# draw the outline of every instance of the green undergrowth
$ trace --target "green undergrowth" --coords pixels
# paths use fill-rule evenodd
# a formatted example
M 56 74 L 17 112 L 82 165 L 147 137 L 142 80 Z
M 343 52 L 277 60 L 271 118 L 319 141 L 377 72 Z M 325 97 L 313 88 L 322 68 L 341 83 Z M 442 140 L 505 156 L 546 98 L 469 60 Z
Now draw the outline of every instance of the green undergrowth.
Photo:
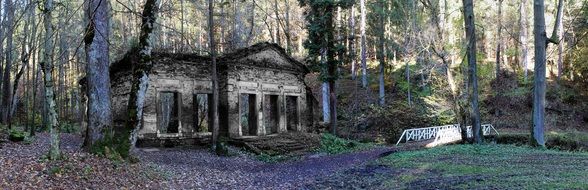
M 392 179 L 387 179 L 386 184 L 392 188 L 406 188 L 412 184 L 424 184 L 429 188 L 476 189 L 484 188 L 497 189 L 509 189 L 513 188 L 520 189 L 588 189 L 588 168 L 588 153 L 582 152 L 571 152 L 511 145 L 452 145 L 416 151 L 401 152 L 393 154 L 378 160 L 379 163 L 403 171 L 400 175 Z
M 12 142 L 17 142 L 24 141 L 27 136 L 27 133 L 25 131 L 14 128 L 13 128 L 9 130 L 9 140 L 14 141 Z
M 301 157 L 296 156 L 282 155 L 275 155 L 263 154 L 256 155 L 255 158 L 260 161 L 267 163 L 277 163 L 286 161 L 290 161 L 295 160 Z
M 321 138 L 319 152 L 324 152 L 330 154 L 338 154 L 351 152 L 365 150 L 373 147 L 376 145 L 369 143 L 362 143 L 357 141 L 344 139 L 328 133 L 323 133 Z
M 588 133 L 584 132 L 574 131 L 576 132 L 550 132 L 546 134 L 546 147 L 550 149 L 560 150 L 575 151 L 588 151 Z M 499 135 L 496 139 L 497 143 L 502 144 L 528 145 L 530 136 L 528 133 L 506 133 Z
M 127 159 L 134 160 L 129 157 L 130 145 L 129 135 L 124 132 L 118 134 L 108 130 L 104 130 L 106 131 L 102 133 L 105 134 L 103 139 L 96 142 L 89 148 L 90 152 L 99 156 L 103 156 L 111 160 L 116 161 L 121 161 Z

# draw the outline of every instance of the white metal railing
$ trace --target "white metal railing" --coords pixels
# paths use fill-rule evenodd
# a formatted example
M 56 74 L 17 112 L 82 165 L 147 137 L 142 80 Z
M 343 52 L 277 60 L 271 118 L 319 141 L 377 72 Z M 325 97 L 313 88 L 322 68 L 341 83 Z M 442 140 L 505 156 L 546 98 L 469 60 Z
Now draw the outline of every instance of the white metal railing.
M 401 141 L 405 136 L 406 142 L 411 141 L 419 141 L 428 140 L 432 139 L 436 137 L 439 130 L 451 128 L 455 128 L 461 131 L 459 124 L 454 124 L 450 125 L 438 126 L 424 128 L 420 128 L 410 129 L 404 130 L 400 138 L 396 144 L 397 146 Z
M 436 144 L 448 143 L 457 141 L 462 140 L 461 133 L 461 129 L 459 124 L 454 124 L 450 125 L 438 126 L 423 128 L 417 128 L 404 130 L 401 136 L 395 145 L 398 145 L 405 138 L 405 142 L 414 141 L 420 141 L 433 139 Z M 486 136 L 492 135 L 492 131 L 497 135 L 499 135 L 498 131 L 490 124 L 483 124 L 482 127 L 483 135 Z M 472 138 L 473 136 L 472 127 L 467 125 L 466 129 L 467 137 Z
M 484 136 L 488 136 L 492 135 L 492 132 L 496 133 L 495 134 L 495 135 L 499 135 L 499 132 L 495 129 L 493 125 L 489 124 L 485 124 L 481 126 L 482 128 L 483 137 Z M 473 138 L 472 126 L 468 126 L 466 127 L 467 133 L 467 137 L 469 138 Z
M 435 142 L 442 143 L 448 143 L 462 140 L 461 135 L 461 129 L 458 127 L 454 127 L 452 128 L 440 129 L 437 133 L 437 135 L 435 139 Z

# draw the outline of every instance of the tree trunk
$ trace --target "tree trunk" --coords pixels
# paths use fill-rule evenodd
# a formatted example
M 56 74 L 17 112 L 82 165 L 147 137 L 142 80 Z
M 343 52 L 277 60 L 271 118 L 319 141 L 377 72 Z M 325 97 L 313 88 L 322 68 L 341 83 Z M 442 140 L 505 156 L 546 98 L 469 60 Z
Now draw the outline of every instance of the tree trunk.
M 235 0 L 233 0 L 232 4 L 233 10 L 233 19 L 231 35 L 231 45 L 230 49 L 234 50 L 240 48 L 242 48 L 242 26 L 243 24 L 241 19 L 242 15 L 241 14 L 241 10 L 238 6 L 239 2 Z
M 326 53 L 327 55 L 326 62 L 327 60 L 327 68 L 329 79 L 328 78 L 329 87 L 330 101 L 329 105 L 330 109 L 330 125 L 331 133 L 335 135 L 337 134 L 337 107 L 336 86 L 335 84 L 337 76 L 338 63 L 335 59 L 336 52 L 334 51 L 335 47 L 335 40 L 333 35 L 326 35 L 327 41 Z M 333 23 L 333 18 L 334 6 L 327 6 L 325 10 L 326 14 L 326 20 L 325 27 L 328 27 L 327 31 L 333 31 L 334 24 Z
M 284 0 L 286 8 L 285 19 L 285 31 L 284 31 L 286 38 L 286 48 L 288 55 L 291 55 L 292 53 L 292 44 L 291 37 L 290 32 L 291 34 L 290 28 L 291 30 L 290 23 L 290 9 L 289 0 Z
M 12 0 L 5 0 L 4 8 L 6 16 L 5 26 L 6 32 L 6 50 L 4 59 L 6 63 L 4 68 L 4 72 L 2 80 L 2 89 L 1 114 L 1 123 L 7 124 L 9 118 L 10 112 L 10 108 L 12 96 L 11 79 L 10 75 L 11 75 L 13 56 L 13 36 L 15 27 L 14 24 L 14 5 Z
M 67 104 L 66 100 L 67 94 L 67 90 L 65 89 L 66 85 L 66 79 L 67 77 L 65 67 L 69 61 L 69 53 L 67 39 L 67 35 L 66 27 L 66 23 L 67 7 L 64 7 L 65 10 L 62 11 L 59 16 L 58 27 L 62 29 L 59 33 L 59 60 L 58 73 L 59 71 L 58 78 L 58 93 L 57 97 L 60 110 L 59 114 L 63 120 L 67 120 Z M 67 4 L 64 5 L 67 6 Z
M 360 10 L 361 14 L 360 19 L 360 23 L 361 43 L 361 54 L 362 74 L 362 85 L 363 89 L 368 87 L 367 70 L 367 57 L 366 26 L 366 14 L 365 0 L 360 0 Z
M 325 123 L 329 123 L 330 121 L 330 114 L 331 116 L 330 109 L 330 90 L 329 85 L 327 82 L 323 82 L 322 87 L 322 99 L 323 117 L 323 122 Z
M 350 12 L 351 10 L 351 13 L 349 19 L 350 34 L 349 37 L 349 54 L 351 62 L 351 72 L 352 80 L 356 80 L 356 62 L 355 39 L 355 6 L 352 6 Z
M 519 9 L 519 26 L 520 28 L 519 39 L 521 47 L 521 64 L 523 68 L 525 81 L 527 80 L 528 72 L 528 65 L 529 61 L 528 48 L 527 42 L 528 28 L 528 24 L 526 10 L 527 12 L 526 4 L 527 0 L 521 0 L 520 6 Z
M 249 33 L 245 41 L 245 46 L 249 46 L 249 45 L 254 34 L 255 24 L 255 10 L 256 4 L 255 0 L 252 0 L 251 6 L 251 10 L 250 15 L 251 16 L 249 21 L 250 23 Z
M 180 4 L 181 18 L 180 22 L 181 34 L 180 52 L 184 52 L 184 47 L 186 43 L 185 41 L 184 30 L 184 21 L 185 23 L 184 14 L 184 0 L 180 0 Z
M 133 75 L 131 91 L 129 98 L 129 101 L 127 109 L 128 117 L 126 125 L 126 129 L 130 131 L 129 137 L 131 153 L 135 151 L 135 146 L 138 132 L 142 127 L 143 112 L 149 79 L 149 74 L 153 64 L 152 61 L 152 52 L 153 46 L 152 42 L 154 37 L 153 31 L 159 9 L 158 8 L 158 0 L 146 0 L 141 19 L 142 24 L 139 41 L 139 47 L 138 51 L 139 55 L 139 60 L 133 68 Z
M 6 25 L 6 21 L 7 11 L 2 11 L 3 13 L 0 18 L 0 53 L 1 55 L 4 51 L 4 45 L 3 47 L 5 36 L 5 28 L 9 28 Z M 0 79 L 4 80 L 4 56 L 0 56 Z M 2 116 L 2 99 L 3 101 L 2 93 L 3 95 L 2 88 L 2 81 L 0 81 L 0 122 L 1 124 Z M 7 0 L 0 0 L 0 5 L 5 4 Z M 3 6 L 2 9 L 4 9 Z
M 473 0 L 463 0 L 464 13 L 466 34 L 467 50 L 467 59 L 469 66 L 469 82 L 471 86 L 471 94 L 470 94 L 472 110 L 472 128 L 475 142 L 481 145 L 483 136 L 482 135 L 480 120 L 480 113 L 478 103 L 478 87 L 477 76 L 476 53 L 476 41 L 475 26 L 473 4 Z
M 411 87 L 410 72 L 410 68 L 408 60 L 405 60 L 405 75 L 408 86 L 407 93 L 407 102 L 410 108 L 411 105 L 412 107 L 411 94 Z
M 14 95 L 12 97 L 9 109 L 9 114 L 7 119 L 8 127 L 11 128 L 13 116 L 17 109 L 18 97 L 17 95 L 18 93 L 19 82 L 25 70 L 28 67 L 30 54 L 29 47 L 27 43 L 29 31 L 29 24 L 31 20 L 31 15 L 29 11 L 31 4 L 32 3 L 28 2 L 25 7 L 25 11 L 27 15 L 27 19 L 23 27 L 23 37 L 21 43 L 21 67 L 18 72 L 16 76 L 14 81 L 13 88 Z M 26 96 L 26 91 L 22 96 Z M 26 105 L 25 108 L 26 111 Z
M 8 111 L 9 109 L 8 119 L 7 117 L 8 128 L 11 128 L 12 122 L 12 118 L 17 108 L 18 98 L 17 94 L 19 85 L 19 82 L 24 72 L 28 65 L 29 55 L 25 47 L 26 45 L 26 41 L 23 46 L 23 50 L 22 57 L 21 56 L 22 65 L 17 74 L 13 85 L 13 92 L 16 94 L 12 97 Z
M 86 31 L 86 36 L 84 37 L 87 62 L 86 73 L 87 81 L 88 112 L 88 123 L 85 144 L 87 149 L 91 148 L 104 139 L 106 135 L 111 135 L 112 115 L 109 67 L 109 45 L 108 41 L 109 33 L 109 22 L 108 15 L 109 10 L 108 3 L 103 0 L 92 0 L 87 2 L 87 14 L 89 21 Z
M 562 12 L 563 0 L 559 0 L 558 4 L 557 17 L 551 39 L 547 39 L 545 24 L 545 13 L 544 0 L 534 0 L 534 27 L 535 49 L 535 63 L 533 97 L 533 127 L 531 130 L 531 144 L 534 146 L 538 146 L 545 147 L 545 139 L 544 135 L 545 131 L 545 108 L 546 86 L 546 49 L 549 42 L 555 43 L 559 43 L 559 38 L 557 35 L 557 30 L 559 27 Z
M 327 81 L 323 81 L 322 87 L 321 92 L 322 90 L 322 103 L 323 117 L 323 121 L 326 125 L 330 123 L 331 116 L 330 103 L 330 87 L 328 82 Z M 321 61 L 323 65 L 324 65 L 328 64 L 327 56 L 327 52 L 326 48 L 322 48 L 324 49 L 321 49 Z M 325 69 L 320 72 L 327 72 L 329 71 Z
M 53 57 L 52 59 L 53 41 L 52 37 L 53 35 L 52 17 L 53 5 L 53 0 L 45 0 L 45 5 L 43 11 L 45 33 L 44 48 L 43 59 L 41 62 L 41 67 L 43 68 L 44 76 L 45 94 L 45 98 L 47 109 L 47 126 L 46 126 L 50 133 L 50 140 L 49 159 L 54 160 L 60 158 L 59 137 L 59 124 L 54 93 L 54 85 L 52 73 L 53 73 Z
M 225 46 L 226 46 L 225 29 L 226 24 L 225 19 L 225 5 L 226 0 L 221 0 L 220 13 L 221 16 L 219 25 L 220 27 L 220 38 L 218 44 L 219 47 L 218 48 L 221 53 L 224 52 Z M 208 16 L 214 17 L 213 13 L 210 15 Z M 212 37 L 210 40 L 212 41 Z M 210 10 L 210 5 L 209 8 Z M 209 47 L 210 48 L 213 46 Z M 214 1 L 213 2 L 214 4 Z M 210 22 L 209 23 L 210 25 Z
M 32 62 L 31 80 L 29 80 L 29 85 L 32 80 L 32 89 L 30 107 L 30 113 L 27 119 L 27 124 L 29 127 L 30 132 L 30 136 L 34 136 L 35 120 L 35 114 L 36 110 L 35 107 L 36 103 L 37 81 L 37 75 L 35 55 L 35 51 L 30 49 L 29 53 L 29 57 L 33 57 L 32 58 L 31 64 Z M 29 41 L 29 47 L 36 47 L 36 37 L 37 33 L 36 16 L 36 10 L 35 12 L 37 6 L 36 2 L 30 1 L 31 7 L 28 14 L 29 24 L 27 25 L 31 26 L 31 37 Z
M 501 61 L 501 54 L 503 42 L 502 37 L 502 6 L 503 0 L 498 0 L 498 23 L 497 38 L 496 57 L 496 70 L 495 72 L 496 76 L 496 80 L 500 79 L 499 78 L 501 67 L 500 69 Z
M 210 51 L 212 62 L 212 71 L 211 69 L 212 76 L 213 94 L 211 111 L 213 116 L 212 121 L 212 150 L 216 150 L 219 144 L 218 138 L 219 134 L 219 115 L 218 110 L 219 98 L 218 79 L 217 74 L 216 51 L 216 46 L 214 38 L 214 7 L 213 0 L 208 0 L 209 16 L 209 27 L 208 25 L 210 40 Z
M 563 62 L 564 56 L 563 58 L 564 48 L 564 40 L 565 38 L 563 37 L 564 33 L 563 26 L 563 18 L 564 14 L 563 7 L 563 3 L 558 6 L 558 11 L 557 18 L 558 24 L 556 24 L 557 35 L 559 40 L 557 44 L 558 44 L 558 50 L 557 58 L 558 56 L 557 65 L 557 78 L 558 82 L 560 80 L 562 75 L 563 75 Z
M 545 64 L 546 55 L 547 39 L 545 26 L 544 7 L 544 0 L 534 0 L 534 28 L 535 50 L 535 61 L 533 97 L 533 123 L 532 136 L 531 144 L 539 146 L 545 146 L 544 132 L 545 98 L 545 93 L 546 87 L 545 80 L 546 68 Z
M 279 12 L 278 1 L 276 0 L 274 0 L 274 12 L 276 19 L 275 17 L 276 27 L 276 43 L 280 46 L 282 46 L 281 40 L 280 29 L 280 21 Z
M 379 70 L 380 75 L 379 78 L 379 102 L 380 106 L 384 106 L 385 104 L 385 57 L 384 59 L 385 51 L 385 34 L 384 36 L 385 30 L 384 19 L 385 15 L 384 10 L 380 10 L 379 18 L 378 19 L 379 24 L 378 29 L 379 27 L 378 35 L 379 39 L 378 48 L 378 58 L 380 63 Z M 383 9 L 384 6 L 383 1 L 379 1 L 380 7 Z

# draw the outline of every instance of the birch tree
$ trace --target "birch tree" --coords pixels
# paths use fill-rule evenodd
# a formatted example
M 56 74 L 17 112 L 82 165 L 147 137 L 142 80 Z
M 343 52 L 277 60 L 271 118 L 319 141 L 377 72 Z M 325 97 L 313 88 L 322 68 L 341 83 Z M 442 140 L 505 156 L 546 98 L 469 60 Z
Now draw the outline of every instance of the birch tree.
M 44 50 L 41 62 L 40 63 L 43 69 L 44 77 L 44 98 L 46 103 L 47 109 L 47 122 L 46 127 L 50 133 L 50 138 L 49 159 L 55 160 L 60 158 L 59 137 L 59 124 L 57 111 L 54 92 L 54 85 L 52 73 L 54 68 L 53 63 L 53 56 L 52 52 L 53 48 L 53 35 L 54 35 L 52 22 L 53 0 L 45 0 L 43 10 L 43 19 L 45 31 L 44 42 Z
M 157 14 L 159 10 L 158 8 L 159 0 L 147 0 L 145 3 L 141 19 L 141 27 L 138 50 L 139 58 L 138 62 L 133 67 L 133 76 L 131 90 L 128 107 L 127 108 L 128 117 L 126 127 L 130 132 L 129 137 L 131 153 L 134 151 L 135 143 L 136 143 L 138 130 L 142 128 L 142 119 L 149 80 L 149 74 L 153 65 L 152 60 L 152 52 L 153 46 L 152 42 L 155 34 L 153 32 Z

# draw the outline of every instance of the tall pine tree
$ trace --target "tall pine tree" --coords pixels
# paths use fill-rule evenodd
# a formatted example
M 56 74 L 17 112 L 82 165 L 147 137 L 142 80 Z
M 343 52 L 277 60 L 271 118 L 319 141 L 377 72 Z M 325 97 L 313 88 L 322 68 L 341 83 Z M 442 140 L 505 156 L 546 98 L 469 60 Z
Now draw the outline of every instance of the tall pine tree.
M 342 58 L 344 57 L 345 47 L 341 42 L 337 42 L 335 38 L 335 28 L 334 15 L 337 7 L 344 9 L 350 8 L 354 2 L 353 0 L 299 0 L 300 6 L 308 8 L 306 15 L 308 35 L 308 39 L 305 41 L 304 46 L 308 51 L 308 56 L 305 61 L 310 64 L 312 69 L 320 72 L 320 79 L 324 82 L 328 83 L 329 95 L 329 107 L 330 117 L 329 121 L 331 133 L 336 134 L 337 130 L 337 114 L 336 110 L 337 102 L 335 82 L 338 78 L 337 66 L 342 64 Z

